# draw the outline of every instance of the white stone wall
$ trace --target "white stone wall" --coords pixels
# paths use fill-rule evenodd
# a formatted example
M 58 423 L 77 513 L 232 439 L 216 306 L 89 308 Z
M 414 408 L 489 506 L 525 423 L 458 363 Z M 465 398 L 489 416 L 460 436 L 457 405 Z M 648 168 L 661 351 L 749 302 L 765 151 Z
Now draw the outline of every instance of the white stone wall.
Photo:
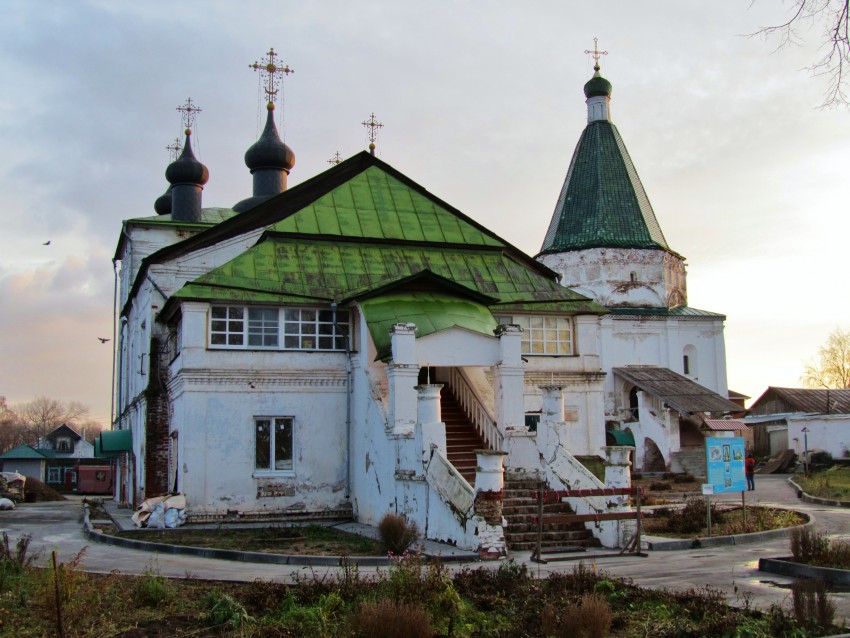
M 561 283 L 566 287 L 585 294 L 606 307 L 628 306 L 635 307 L 667 307 L 687 304 L 687 296 L 685 264 L 683 259 L 660 249 L 614 248 L 593 248 L 584 250 L 542 255 L 537 259 L 561 275 Z
M 612 368 L 633 365 L 652 365 L 667 368 L 684 376 L 684 355 L 689 353 L 690 369 L 689 378 L 725 397 L 728 393 L 726 375 L 725 342 L 723 332 L 723 321 L 718 317 L 696 318 L 678 318 L 618 317 L 607 315 L 601 319 L 602 367 L 608 374 L 605 381 L 606 406 L 606 418 L 617 420 L 628 406 L 628 387 L 625 393 L 616 384 Z
M 804 452 L 806 441 L 808 450 L 821 449 L 827 451 L 835 458 L 845 458 L 850 455 L 850 414 L 836 414 L 834 415 L 821 415 L 804 417 L 800 416 L 789 416 L 785 418 L 788 424 L 788 446 L 796 451 L 801 458 Z M 803 435 L 803 427 L 808 429 L 807 437 Z

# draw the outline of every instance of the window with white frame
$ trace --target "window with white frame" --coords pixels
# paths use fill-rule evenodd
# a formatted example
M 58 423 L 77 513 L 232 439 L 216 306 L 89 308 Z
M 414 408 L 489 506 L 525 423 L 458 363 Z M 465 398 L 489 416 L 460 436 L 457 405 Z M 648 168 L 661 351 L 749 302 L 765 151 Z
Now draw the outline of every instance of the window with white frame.
M 293 471 L 293 417 L 256 417 L 254 421 L 255 437 L 255 469 L 259 472 L 266 472 Z
M 523 330 L 521 342 L 522 354 L 527 355 L 543 355 L 554 356 L 575 354 L 573 322 L 570 317 L 544 316 L 516 316 L 512 317 L 498 317 L 497 320 L 501 323 L 511 323 L 520 326 Z
M 209 329 L 211 347 L 254 349 L 315 350 L 344 350 L 348 336 L 349 313 L 345 310 L 336 311 L 336 317 L 332 310 L 292 307 L 282 308 L 227 306 L 212 306 Z
M 61 479 L 61 467 L 49 467 L 48 470 L 47 483 L 60 483 Z

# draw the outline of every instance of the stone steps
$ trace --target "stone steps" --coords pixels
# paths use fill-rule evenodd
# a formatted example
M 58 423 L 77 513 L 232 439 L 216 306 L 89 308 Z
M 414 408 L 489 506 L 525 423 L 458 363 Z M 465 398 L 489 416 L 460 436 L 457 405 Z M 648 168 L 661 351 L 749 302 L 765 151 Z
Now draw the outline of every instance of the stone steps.
M 444 386 L 441 393 L 441 418 L 446 427 L 446 455 L 449 461 L 470 484 L 474 485 L 477 465 L 477 457 L 474 450 L 487 448 L 474 426 L 470 423 L 456 399 L 449 386 Z
M 538 481 L 506 478 L 502 514 L 507 521 L 505 532 L 506 540 L 509 550 L 518 551 L 527 551 L 535 549 L 537 543 L 538 527 L 532 520 L 537 514 L 538 507 L 535 492 L 539 487 Z M 545 548 L 582 548 L 599 546 L 599 542 L 583 523 L 563 524 L 544 523 L 542 530 L 541 546 Z M 566 503 L 546 503 L 543 508 L 544 514 L 573 514 L 572 508 Z

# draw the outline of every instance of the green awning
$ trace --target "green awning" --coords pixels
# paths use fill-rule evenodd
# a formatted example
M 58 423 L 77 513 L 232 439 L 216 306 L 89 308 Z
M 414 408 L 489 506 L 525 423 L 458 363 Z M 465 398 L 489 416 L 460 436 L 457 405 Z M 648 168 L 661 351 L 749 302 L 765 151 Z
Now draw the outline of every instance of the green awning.
M 630 432 L 615 430 L 606 430 L 606 444 L 610 445 L 635 447 L 635 441 L 632 433 Z
M 124 452 L 132 452 L 132 435 L 130 429 L 124 430 L 112 430 L 102 431 L 98 438 L 95 439 L 95 456 L 101 458 L 107 458 L 112 457 Z
M 418 291 L 391 293 L 363 301 L 361 307 L 374 343 L 376 347 L 378 360 L 388 358 L 391 353 L 391 340 L 389 330 L 395 323 L 415 323 L 417 339 L 449 328 L 458 327 L 489 336 L 493 336 L 498 323 L 486 306 L 471 300 L 437 292 Z

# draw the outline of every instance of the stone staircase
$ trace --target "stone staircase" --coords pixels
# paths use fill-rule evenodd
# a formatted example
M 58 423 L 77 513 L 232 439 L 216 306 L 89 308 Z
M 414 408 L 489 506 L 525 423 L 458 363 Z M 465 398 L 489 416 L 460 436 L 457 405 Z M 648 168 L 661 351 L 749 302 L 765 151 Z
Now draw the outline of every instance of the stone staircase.
M 706 477 L 706 455 L 704 447 L 685 447 L 679 451 L 671 453 L 671 470 L 675 472 L 686 472 L 698 477 Z
M 441 417 L 446 427 L 446 435 L 447 457 L 449 461 L 468 482 L 474 486 L 477 461 L 474 450 L 488 448 L 478 433 L 474 425 L 469 421 L 448 385 L 445 385 L 441 393 Z
M 504 488 L 503 515 L 507 522 L 505 533 L 508 549 L 514 551 L 531 551 L 536 547 L 537 537 L 537 526 L 532 522 L 532 518 L 537 516 L 537 502 L 534 496 L 539 484 L 536 480 L 514 479 L 506 477 Z M 572 547 L 582 548 L 597 547 L 601 544 L 582 523 L 570 524 L 544 524 L 542 543 L 544 549 Z M 565 503 L 550 503 L 544 505 L 544 514 L 573 514 L 571 507 Z

